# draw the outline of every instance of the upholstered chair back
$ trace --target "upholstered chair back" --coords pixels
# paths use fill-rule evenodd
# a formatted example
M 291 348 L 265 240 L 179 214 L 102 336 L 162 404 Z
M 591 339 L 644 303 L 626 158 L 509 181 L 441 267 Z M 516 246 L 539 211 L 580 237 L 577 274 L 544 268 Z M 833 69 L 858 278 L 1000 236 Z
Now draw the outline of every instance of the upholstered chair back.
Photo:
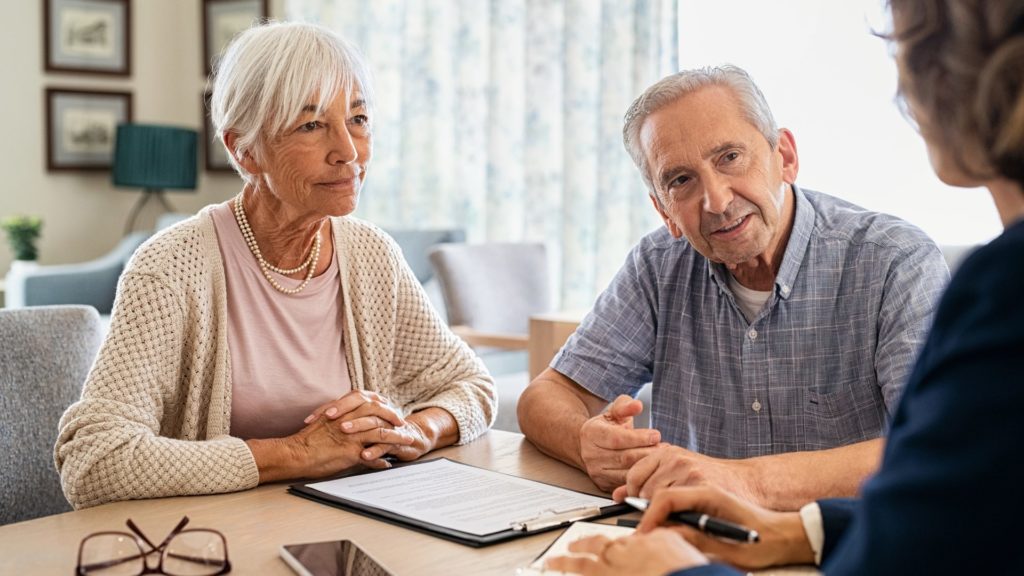
M 68 406 L 79 399 L 84 381 L 101 344 L 102 332 L 99 314 L 94 308 L 86 306 L 44 306 L 28 308 L 0 310 L 0 524 L 12 523 L 72 510 L 63 494 L 53 455 L 60 417 Z

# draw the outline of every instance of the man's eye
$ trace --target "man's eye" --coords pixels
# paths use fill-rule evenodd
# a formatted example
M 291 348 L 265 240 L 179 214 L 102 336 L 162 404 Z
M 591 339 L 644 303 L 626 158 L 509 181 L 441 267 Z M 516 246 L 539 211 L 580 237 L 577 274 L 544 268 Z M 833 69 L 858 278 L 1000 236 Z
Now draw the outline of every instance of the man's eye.
M 737 152 L 729 152 L 722 158 L 726 162 L 732 162 L 739 158 L 739 153 Z
M 670 182 L 670 186 L 680 186 L 688 182 L 690 178 L 687 176 L 678 176 Z

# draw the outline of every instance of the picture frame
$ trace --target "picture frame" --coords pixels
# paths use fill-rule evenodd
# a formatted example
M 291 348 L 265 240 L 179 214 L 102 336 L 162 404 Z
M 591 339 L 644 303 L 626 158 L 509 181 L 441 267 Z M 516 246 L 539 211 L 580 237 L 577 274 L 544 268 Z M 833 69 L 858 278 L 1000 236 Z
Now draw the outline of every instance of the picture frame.
M 44 69 L 48 72 L 68 72 L 118 76 L 131 76 L 131 15 L 130 0 L 43 0 Z
M 237 34 L 247 29 L 257 22 L 265 21 L 268 16 L 268 0 L 203 0 L 202 13 L 203 56 L 205 73 L 209 75 L 216 66 L 216 62 L 224 49 Z
M 46 88 L 45 93 L 46 133 L 46 166 L 48 171 L 108 170 L 112 167 L 114 144 L 118 124 L 132 121 L 132 96 L 131 92 L 71 89 L 67 88 Z
M 235 173 L 235 170 L 230 163 L 228 152 L 216 137 L 216 131 L 212 123 L 210 103 L 211 94 L 208 90 L 202 97 L 203 134 L 205 167 L 208 172 Z

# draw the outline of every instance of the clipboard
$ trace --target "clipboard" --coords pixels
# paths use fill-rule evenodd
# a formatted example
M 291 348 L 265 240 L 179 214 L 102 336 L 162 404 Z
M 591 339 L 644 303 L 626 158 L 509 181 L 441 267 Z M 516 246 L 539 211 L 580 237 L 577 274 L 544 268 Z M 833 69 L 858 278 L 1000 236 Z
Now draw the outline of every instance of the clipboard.
M 530 514 L 511 523 L 508 528 L 481 535 L 422 520 L 362 502 L 328 493 L 312 487 L 322 481 L 290 485 L 288 493 L 301 497 L 423 533 L 473 547 L 483 547 L 515 539 L 558 529 L 578 520 L 590 520 L 632 512 L 632 508 L 625 504 L 613 504 L 602 506 L 585 506 L 562 509 L 546 509 L 542 514 Z M 546 483 L 526 479 L 443 458 L 436 458 L 397 466 L 387 470 L 366 472 L 345 476 L 345 478 L 382 474 L 398 468 L 405 468 L 443 461 L 452 464 L 484 471 L 488 473 L 507 477 L 521 483 L 525 482 L 541 487 L 547 487 L 579 495 L 594 496 L 583 492 L 572 490 Z

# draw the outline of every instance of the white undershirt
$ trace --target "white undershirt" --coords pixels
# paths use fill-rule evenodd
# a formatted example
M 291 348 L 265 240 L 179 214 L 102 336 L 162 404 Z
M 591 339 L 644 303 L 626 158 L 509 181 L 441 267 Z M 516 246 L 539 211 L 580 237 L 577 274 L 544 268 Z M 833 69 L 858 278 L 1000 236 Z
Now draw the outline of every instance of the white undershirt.
M 771 291 L 761 291 L 749 289 L 741 284 L 735 277 L 730 274 L 728 279 L 730 288 L 736 300 L 748 323 L 753 321 L 771 294 Z

